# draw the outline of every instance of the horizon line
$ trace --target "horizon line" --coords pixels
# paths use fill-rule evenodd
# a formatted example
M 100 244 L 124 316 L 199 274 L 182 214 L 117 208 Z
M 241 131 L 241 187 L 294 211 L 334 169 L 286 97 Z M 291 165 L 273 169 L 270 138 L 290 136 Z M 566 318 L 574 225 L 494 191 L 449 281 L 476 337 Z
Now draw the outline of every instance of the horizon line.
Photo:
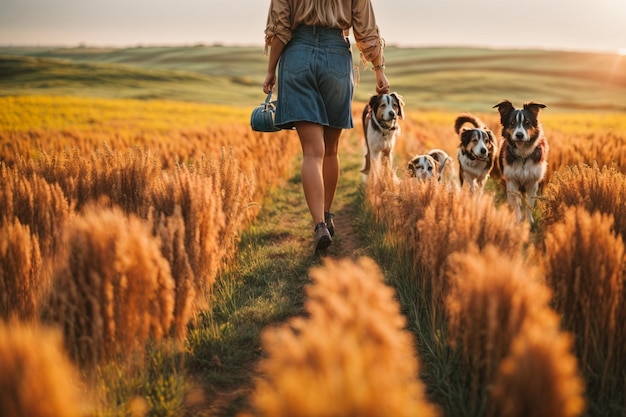
M 110 43 L 103 43 L 95 42 L 91 43 L 79 41 L 79 42 L 42 43 L 38 42 L 10 43 L 0 43 L 0 48 L 45 48 L 84 49 L 125 49 L 148 48 L 225 47 L 237 47 L 248 48 L 257 47 L 263 50 L 264 44 L 257 42 L 246 43 L 242 42 L 233 43 L 218 41 L 176 42 L 168 43 L 164 42 Z M 578 48 L 559 46 L 535 46 L 529 45 L 525 46 L 474 44 L 418 44 L 387 42 L 385 47 L 392 47 L 400 49 L 478 49 L 501 50 L 525 50 L 553 52 L 592 53 L 626 55 L 626 48 Z

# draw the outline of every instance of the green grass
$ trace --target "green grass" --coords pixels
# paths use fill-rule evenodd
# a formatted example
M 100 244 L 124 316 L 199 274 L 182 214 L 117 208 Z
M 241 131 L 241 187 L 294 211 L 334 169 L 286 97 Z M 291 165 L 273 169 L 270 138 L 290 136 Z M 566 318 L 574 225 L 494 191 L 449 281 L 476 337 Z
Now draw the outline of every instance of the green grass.
M 206 400 L 219 416 L 233 416 L 246 409 L 256 373 L 255 364 L 262 355 L 260 337 L 265 328 L 285 322 L 291 317 L 302 313 L 305 286 L 310 283 L 308 272 L 310 267 L 319 264 L 319 260 L 312 256 L 311 220 L 302 193 L 297 160 L 292 177 L 282 186 L 277 188 L 266 198 L 259 216 L 253 225 L 243 232 L 236 260 L 217 280 L 212 296 L 212 309 L 203 314 L 188 338 L 187 365 L 188 378 L 198 382 L 207 396 Z M 471 396 L 467 382 L 460 378 L 460 358 L 446 342 L 445 329 L 432 330 L 428 298 L 417 286 L 410 260 L 404 259 L 402 253 L 388 238 L 367 207 L 363 184 L 359 171 L 362 157 L 357 146 L 361 139 L 359 130 L 344 133 L 345 146 L 340 151 L 342 173 L 335 204 L 336 216 L 345 216 L 347 210 L 352 210 L 352 231 L 358 237 L 359 245 L 349 256 L 369 255 L 381 266 L 387 283 L 395 289 L 403 313 L 407 318 L 408 329 L 416 336 L 416 353 L 421 363 L 420 376 L 426 384 L 430 400 L 440 406 L 446 416 L 466 417 L 484 415 L 485 399 L 479 399 L 470 407 Z M 330 249 L 330 256 L 344 256 L 341 238 L 347 231 L 338 229 L 335 241 Z
M 191 46 L 187 47 L 154 47 L 121 49 L 101 48 L 0 48 L 0 95 L 42 94 L 47 95 L 76 95 L 96 97 L 180 100 L 251 107 L 264 98 L 261 87 L 265 75 L 267 62 L 262 46 L 234 47 L 212 46 Z M 402 48 L 388 46 L 385 51 L 388 76 L 392 89 L 404 96 L 408 109 L 419 110 L 488 111 L 504 97 L 516 103 L 534 100 L 546 103 L 553 110 L 626 111 L 626 57 L 615 54 L 524 50 L 498 50 L 474 48 Z M 360 66 L 360 82 L 354 98 L 365 102 L 374 91 L 374 75 Z M 355 65 L 359 64 L 358 51 L 353 47 Z
M 211 295 L 211 309 L 203 312 L 191 329 L 186 344 L 185 374 L 188 381 L 194 381 L 205 394 L 205 404 L 218 416 L 233 416 L 247 407 L 247 400 L 252 388 L 256 362 L 262 355 L 260 337 L 264 328 L 284 322 L 291 317 L 301 314 L 305 298 L 304 287 L 311 282 L 308 273 L 308 269 L 322 261 L 313 255 L 312 221 L 302 193 L 298 161 L 294 161 L 294 173 L 283 185 L 271 191 L 265 200 L 257 220 L 242 233 L 236 260 L 218 277 Z M 335 201 L 338 216 L 347 216 L 346 207 L 359 211 L 362 200 L 362 181 L 358 169 L 362 155 L 344 150 L 341 154 L 343 171 Z M 350 232 L 338 230 L 336 240 L 329 250 L 329 256 L 343 256 L 341 234 Z M 345 132 L 346 147 L 355 149 L 355 143 L 361 139 L 357 131 Z M 202 409 L 195 409 L 193 415 L 202 415 Z

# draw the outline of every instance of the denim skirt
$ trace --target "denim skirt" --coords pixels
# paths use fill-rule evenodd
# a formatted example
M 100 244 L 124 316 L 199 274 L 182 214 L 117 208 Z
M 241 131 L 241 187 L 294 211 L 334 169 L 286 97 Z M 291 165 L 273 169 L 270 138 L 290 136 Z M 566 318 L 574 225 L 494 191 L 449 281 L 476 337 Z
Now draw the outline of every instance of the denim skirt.
M 293 32 L 291 40 L 285 47 L 279 61 L 278 76 L 278 101 L 275 117 L 275 125 L 284 129 L 294 127 L 294 122 L 307 121 L 326 126 L 345 129 L 354 127 L 351 108 L 354 89 L 354 68 L 349 40 L 344 36 L 341 29 L 301 25 Z

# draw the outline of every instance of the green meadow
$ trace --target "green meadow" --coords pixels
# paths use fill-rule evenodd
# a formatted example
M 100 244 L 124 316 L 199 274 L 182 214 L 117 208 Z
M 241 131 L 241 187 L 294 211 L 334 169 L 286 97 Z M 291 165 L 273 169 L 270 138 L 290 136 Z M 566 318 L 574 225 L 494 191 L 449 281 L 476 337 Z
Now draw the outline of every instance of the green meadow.
M 267 59 L 261 46 L 200 46 L 183 47 L 143 47 L 116 49 L 80 47 L 72 48 L 0 48 L 0 95 L 75 95 L 89 97 L 178 100 L 254 107 L 263 96 L 260 86 L 265 76 Z M 505 98 L 517 103 L 534 100 L 546 103 L 554 111 L 626 111 L 626 57 L 615 54 L 527 50 L 507 50 L 468 48 L 401 48 L 389 46 L 385 50 L 388 77 L 394 90 L 403 96 L 409 110 L 491 111 L 493 105 Z M 358 51 L 353 45 L 353 54 L 360 81 L 355 93 L 356 101 L 366 101 L 373 92 L 374 75 L 360 63 Z

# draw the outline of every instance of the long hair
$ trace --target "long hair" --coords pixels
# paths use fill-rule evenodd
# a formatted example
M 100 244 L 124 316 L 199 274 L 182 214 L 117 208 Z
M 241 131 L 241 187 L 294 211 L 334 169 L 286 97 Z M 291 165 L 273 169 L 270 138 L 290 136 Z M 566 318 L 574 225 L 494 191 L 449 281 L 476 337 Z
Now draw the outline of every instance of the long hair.
M 314 25 L 330 27 L 336 27 L 339 20 L 350 21 L 349 17 L 344 16 L 343 8 L 341 6 L 341 0 L 295 0 L 293 5 L 294 11 L 293 15 L 303 16 L 303 23 L 309 25 Z

